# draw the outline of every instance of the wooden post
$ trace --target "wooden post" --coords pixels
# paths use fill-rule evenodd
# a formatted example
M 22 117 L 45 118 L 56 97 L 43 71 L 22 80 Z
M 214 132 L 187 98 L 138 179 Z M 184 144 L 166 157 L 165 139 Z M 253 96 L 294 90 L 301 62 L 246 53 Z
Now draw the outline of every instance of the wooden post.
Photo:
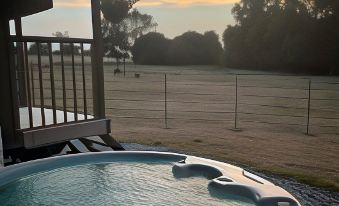
M 81 64 L 82 72 L 83 94 L 83 104 L 85 119 L 86 121 L 88 118 L 87 101 L 86 88 L 86 80 L 85 65 L 85 61 L 84 46 L 82 42 L 81 45 Z
M 92 57 L 92 76 L 93 98 L 93 104 L 94 118 L 99 119 L 106 118 L 105 111 L 104 85 L 104 81 L 103 58 L 103 43 L 101 27 L 101 19 L 100 0 L 91 0 L 92 17 L 93 37 L 93 41 L 91 49 Z M 108 134 L 104 134 L 99 137 L 110 147 L 115 150 L 123 150 L 125 149 Z
M 9 74 L 10 76 L 8 77 L 11 84 L 11 93 L 10 97 L 12 98 L 13 104 L 11 105 L 13 110 L 14 118 L 14 124 L 16 129 L 20 129 L 21 128 L 20 117 L 19 103 L 18 92 L 18 88 L 16 74 L 15 62 L 15 58 L 14 51 L 15 51 L 14 42 L 13 42 L 9 40 L 8 45 L 9 51 L 9 61 L 10 65 L 9 70 Z
M 40 126 L 46 126 L 45 108 L 44 97 L 44 93 L 43 76 L 42 66 L 41 53 L 41 43 L 37 43 L 38 62 L 39 76 L 39 86 L 40 98 L 39 96 L 40 101 L 40 105 L 42 125 Z
M 52 44 L 50 43 L 48 43 L 49 57 L 50 74 L 51 92 L 52 103 L 53 115 L 53 123 L 56 124 L 57 124 L 57 120 L 56 105 L 55 88 L 54 68 L 54 66 L 52 48 Z
M 0 167 L 1 169 L 4 165 L 3 148 L 2 140 L 1 131 L 1 125 L 0 127 Z
M 76 78 L 75 65 L 74 48 L 74 43 L 72 43 L 70 44 L 71 48 L 71 54 L 72 70 L 72 74 L 73 90 L 73 103 L 74 109 L 73 107 L 74 115 L 74 121 L 78 121 L 78 112 L 77 95 Z
M 22 42 L 17 42 L 16 44 L 17 50 L 16 48 L 17 54 L 17 74 L 18 80 L 17 78 L 18 84 L 19 106 L 20 107 L 26 107 L 27 105 L 27 100 L 26 89 L 25 80 L 24 63 L 23 44 Z M 15 28 L 16 36 L 21 37 L 22 37 L 22 27 L 21 18 L 17 18 L 14 20 L 15 24 Z
M 31 93 L 30 80 L 30 72 L 28 60 L 28 49 L 27 42 L 24 43 L 25 67 L 25 72 L 26 80 L 25 84 L 27 89 L 27 104 L 29 116 L 29 122 L 30 128 L 33 128 L 34 124 L 33 120 L 32 103 Z
M 32 104 L 34 108 L 36 106 L 35 95 L 35 90 L 34 75 L 34 71 L 33 64 L 31 61 L 30 65 L 30 69 L 31 73 L 30 72 L 31 77 L 32 91 Z
M 11 55 L 13 51 L 12 50 L 10 39 L 10 35 L 9 20 L 3 16 L 0 16 L 0 73 L 0 95 L 2 98 L 0 102 L 0 124 L 2 128 L 1 135 L 2 133 L 3 150 L 20 147 L 23 143 L 16 135 L 16 130 L 18 125 L 17 121 L 19 118 L 19 111 L 17 111 L 17 100 L 14 95 L 16 90 L 15 76 L 13 74 L 11 66 L 12 60 Z
M 92 74 L 93 96 L 93 102 L 94 118 L 105 118 L 105 113 L 104 90 L 104 85 L 103 62 L 103 43 L 101 27 L 101 17 L 100 4 L 100 0 L 91 0 L 92 17 L 93 37 L 93 42 L 91 50 L 92 54 Z

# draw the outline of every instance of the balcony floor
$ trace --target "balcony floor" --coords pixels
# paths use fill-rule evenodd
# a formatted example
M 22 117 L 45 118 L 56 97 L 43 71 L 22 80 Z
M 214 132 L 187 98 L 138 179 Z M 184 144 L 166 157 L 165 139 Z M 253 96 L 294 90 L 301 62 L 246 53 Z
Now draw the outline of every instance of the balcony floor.
M 30 127 L 29 120 L 29 116 L 28 107 L 22 107 L 24 108 L 20 108 L 20 128 L 22 129 L 26 129 Z M 41 108 L 38 108 L 34 107 L 32 109 L 33 127 L 37 127 L 42 126 Z M 44 108 L 45 116 L 45 121 L 46 125 L 52 125 L 53 123 L 53 111 L 52 109 L 48 109 Z M 64 112 L 60 110 L 56 110 L 57 122 L 58 124 L 63 123 L 65 122 L 64 117 Z M 75 114 L 72 112 L 67 112 L 67 122 L 71 122 L 74 121 Z M 78 120 L 85 120 L 85 115 L 83 114 L 78 113 L 77 116 L 78 116 Z M 88 119 L 92 119 L 95 118 L 91 115 L 87 115 Z

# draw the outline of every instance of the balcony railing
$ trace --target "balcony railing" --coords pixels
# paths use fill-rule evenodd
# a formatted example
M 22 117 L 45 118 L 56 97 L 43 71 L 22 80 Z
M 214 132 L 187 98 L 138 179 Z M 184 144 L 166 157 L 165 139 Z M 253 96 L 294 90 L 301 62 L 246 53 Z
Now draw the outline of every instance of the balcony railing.
M 94 52 L 95 48 L 94 40 L 90 39 L 47 37 L 33 37 L 27 36 L 23 37 L 11 36 L 11 53 L 10 57 L 11 67 L 11 77 L 13 108 L 16 133 L 15 140 L 16 144 L 11 147 L 22 147 L 31 148 L 84 137 L 93 136 L 100 136 L 109 146 L 121 148 L 108 134 L 110 133 L 110 120 L 105 118 L 105 113 L 103 79 L 102 65 L 100 59 L 100 55 Z
M 92 60 L 90 51 L 92 43 L 91 39 L 49 37 L 20 37 L 12 36 L 12 42 L 13 62 L 15 70 L 16 89 L 14 97 L 17 103 L 15 110 L 18 116 L 16 124 L 18 129 L 22 129 L 42 127 L 70 122 L 76 122 L 96 118 L 88 113 L 93 111 L 93 103 L 89 102 L 89 98 L 93 100 L 92 93 L 93 91 L 91 82 L 92 72 Z

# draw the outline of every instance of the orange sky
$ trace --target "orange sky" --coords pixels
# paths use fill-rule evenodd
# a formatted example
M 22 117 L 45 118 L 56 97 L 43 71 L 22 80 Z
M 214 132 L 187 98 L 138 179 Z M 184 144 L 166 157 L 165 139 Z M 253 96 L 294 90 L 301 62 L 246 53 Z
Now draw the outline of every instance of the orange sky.
M 140 0 L 135 6 L 140 12 L 152 15 L 158 24 L 157 31 L 163 33 L 170 38 L 177 36 L 187 31 L 197 31 L 202 33 L 210 30 L 214 30 L 221 36 L 227 25 L 234 24 L 234 20 L 231 11 L 234 3 L 241 0 Z M 38 14 L 23 18 L 23 31 L 25 35 L 52 36 L 50 35 L 57 31 L 69 31 L 71 37 L 91 38 L 92 34 L 91 26 L 91 15 L 90 4 L 91 0 L 53 0 L 55 8 Z
M 138 5 L 136 6 L 147 6 L 145 7 L 152 6 L 184 6 L 203 5 L 218 5 L 229 4 L 234 3 L 240 1 L 238 0 L 142 0 L 136 4 Z M 55 7 L 89 7 L 91 1 L 87 0 L 55 0 L 54 3 Z
M 218 5 L 234 3 L 238 1 L 239 0 L 142 0 L 136 4 L 139 6 L 157 6 L 162 5 L 181 6 L 202 5 Z

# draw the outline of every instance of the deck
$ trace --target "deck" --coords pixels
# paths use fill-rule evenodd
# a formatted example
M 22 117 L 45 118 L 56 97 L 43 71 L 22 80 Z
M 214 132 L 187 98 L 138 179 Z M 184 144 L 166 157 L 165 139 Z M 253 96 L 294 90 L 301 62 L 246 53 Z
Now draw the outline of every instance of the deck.
M 56 110 L 57 124 L 54 124 L 54 120 L 53 109 L 44 109 L 45 124 L 43 127 L 41 114 L 42 110 L 41 108 L 32 107 L 32 118 L 33 128 L 30 127 L 30 122 L 28 108 L 20 108 L 20 128 L 18 132 L 23 138 L 25 148 L 33 148 L 50 144 L 62 142 L 76 139 L 86 137 L 105 135 L 110 133 L 110 120 L 106 119 L 96 119 L 91 115 L 87 115 L 87 120 L 84 114 L 76 114 L 72 112 L 67 112 L 67 119 L 64 118 L 64 111 Z M 77 116 L 77 120 L 75 120 Z
M 103 47 L 101 29 L 101 20 L 100 1 L 91 0 L 93 39 L 75 38 L 32 36 L 23 36 L 22 31 L 21 18 L 29 13 L 15 10 L 15 35 L 11 35 L 8 24 L 0 25 L 1 34 L 7 35 L 0 35 L 1 47 L 0 53 L 1 63 L 0 77 L 2 85 L 0 91 L 3 100 L 1 101 L 0 124 L 2 128 L 2 150 L 8 155 L 22 154 L 23 157 L 31 152 L 30 149 L 53 145 L 87 137 L 96 136 L 100 137 L 107 146 L 120 150 L 124 149 L 110 136 L 111 130 L 111 122 L 106 117 L 105 110 L 103 61 L 102 57 Z M 48 1 L 39 11 L 52 7 L 52 1 Z M 60 52 L 60 59 L 55 58 L 54 52 Z M 90 56 L 90 62 L 85 62 L 85 56 Z M 30 47 L 37 47 L 34 51 L 30 51 Z M 81 77 L 82 82 L 77 80 L 77 76 Z M 28 14 L 35 13 L 36 9 Z M 28 5 L 24 5 L 26 10 Z M 37 9 L 36 4 L 33 8 Z
M 20 128 L 22 129 L 26 129 L 30 128 L 29 116 L 29 112 L 28 107 L 22 107 L 24 108 L 20 108 Z M 56 114 L 57 124 L 61 124 L 67 122 L 74 122 L 75 120 L 75 114 L 72 112 L 67 112 L 67 117 L 66 122 L 64 116 L 64 111 L 58 110 L 56 110 Z M 32 119 L 33 127 L 38 127 L 42 126 L 41 108 L 33 107 L 32 110 Z M 45 124 L 48 125 L 52 125 L 54 124 L 53 115 L 53 110 L 51 109 L 46 109 L 45 107 L 44 111 L 45 115 Z M 85 115 L 79 113 L 78 112 L 77 117 L 79 121 L 85 120 Z M 94 119 L 94 116 L 91 115 L 87 115 L 87 119 Z

